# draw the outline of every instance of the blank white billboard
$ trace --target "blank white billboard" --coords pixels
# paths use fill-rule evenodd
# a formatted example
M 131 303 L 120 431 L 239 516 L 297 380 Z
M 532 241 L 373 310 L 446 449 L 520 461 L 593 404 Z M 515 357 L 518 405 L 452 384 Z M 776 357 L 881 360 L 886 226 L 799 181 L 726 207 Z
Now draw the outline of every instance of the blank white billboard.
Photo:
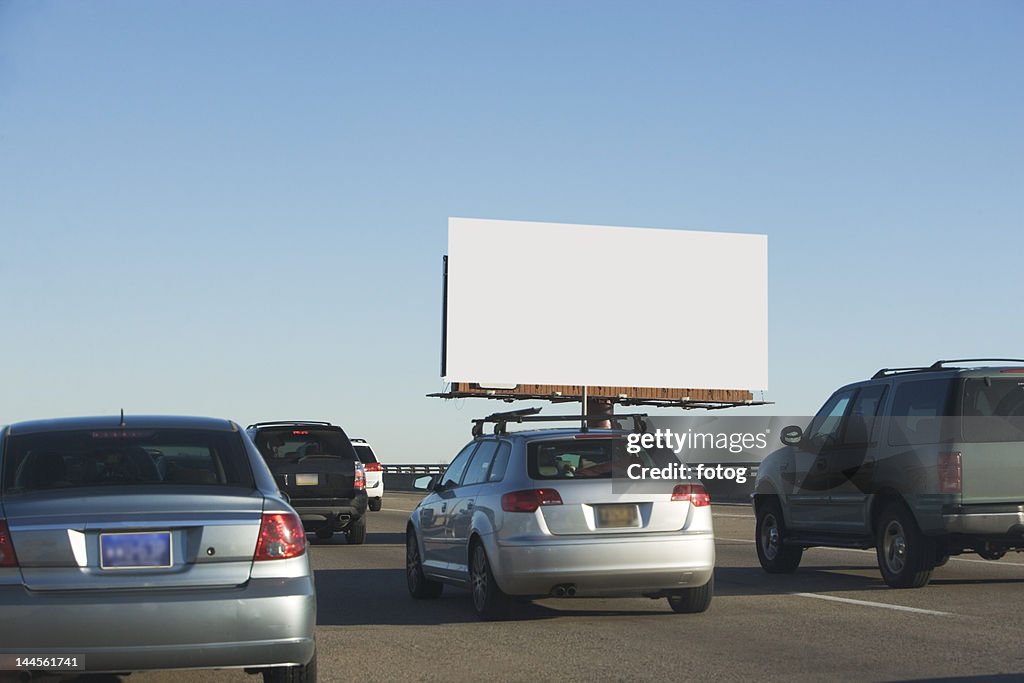
M 767 389 L 767 237 L 762 235 L 458 218 L 449 219 L 444 377 L 447 381 L 492 384 L 522 383 L 674 388 Z

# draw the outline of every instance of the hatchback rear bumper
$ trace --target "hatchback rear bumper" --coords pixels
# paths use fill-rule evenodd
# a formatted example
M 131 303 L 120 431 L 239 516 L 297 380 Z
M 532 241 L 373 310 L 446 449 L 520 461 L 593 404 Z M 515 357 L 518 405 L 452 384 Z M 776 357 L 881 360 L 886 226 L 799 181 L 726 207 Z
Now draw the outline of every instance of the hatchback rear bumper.
M 0 652 L 18 654 L 83 655 L 86 670 L 92 672 L 190 668 L 283 666 L 307 663 L 313 655 L 316 603 L 312 577 L 296 578 L 252 579 L 242 587 L 201 590 L 51 591 L 35 592 L 18 585 L 0 585 L 0 601 L 4 617 L 0 626 Z
M 505 593 L 520 596 L 541 596 L 551 594 L 558 585 L 573 584 L 577 596 L 594 596 L 639 595 L 705 585 L 712 576 L 715 560 L 714 535 L 710 532 L 649 535 L 639 538 L 635 536 L 608 536 L 600 539 L 532 538 L 497 540 L 492 536 L 484 541 L 497 583 Z

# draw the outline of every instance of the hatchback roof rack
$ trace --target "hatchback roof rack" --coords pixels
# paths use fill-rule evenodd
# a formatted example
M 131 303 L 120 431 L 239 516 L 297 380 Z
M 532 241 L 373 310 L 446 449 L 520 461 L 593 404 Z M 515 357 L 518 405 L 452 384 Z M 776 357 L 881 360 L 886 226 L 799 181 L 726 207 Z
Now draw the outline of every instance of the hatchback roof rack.
M 336 426 L 329 422 L 306 420 L 275 420 L 277 421 L 260 422 L 254 423 L 247 426 L 246 429 L 257 428 L 255 427 L 278 426 L 309 425 Z
M 1001 362 L 1024 363 L 1024 359 L 998 358 L 967 358 L 963 359 L 957 359 L 939 360 L 928 366 L 893 368 L 882 368 L 873 375 L 871 379 L 877 379 L 891 375 L 916 372 L 933 372 L 948 369 L 953 369 L 951 364 L 968 363 Z
M 473 419 L 472 436 L 477 437 L 483 435 L 483 428 L 486 423 L 495 423 L 494 433 L 500 435 L 507 434 L 507 423 L 562 421 L 574 421 L 578 422 L 601 421 L 615 421 L 621 418 L 630 418 L 633 422 L 633 430 L 639 432 L 645 431 L 647 427 L 646 419 L 648 414 L 632 413 L 628 414 L 556 415 L 538 416 L 542 408 L 535 407 L 492 414 L 486 417 Z

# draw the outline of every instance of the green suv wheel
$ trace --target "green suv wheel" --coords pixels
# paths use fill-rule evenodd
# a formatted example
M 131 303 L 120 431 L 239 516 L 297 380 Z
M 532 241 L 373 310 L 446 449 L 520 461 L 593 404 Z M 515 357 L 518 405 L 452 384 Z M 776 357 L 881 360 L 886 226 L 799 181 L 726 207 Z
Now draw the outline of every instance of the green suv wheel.
M 901 502 L 893 501 L 885 505 L 878 519 L 876 530 L 876 548 L 879 567 L 884 581 L 891 587 L 902 588 L 917 588 L 926 585 L 936 564 L 936 554 L 935 541 L 921 532 L 909 510 Z
M 792 573 L 797 569 L 802 558 L 803 548 L 798 546 L 788 546 L 784 544 L 785 534 L 784 521 L 778 499 L 771 495 L 757 506 L 755 536 L 757 555 L 762 568 L 769 573 Z

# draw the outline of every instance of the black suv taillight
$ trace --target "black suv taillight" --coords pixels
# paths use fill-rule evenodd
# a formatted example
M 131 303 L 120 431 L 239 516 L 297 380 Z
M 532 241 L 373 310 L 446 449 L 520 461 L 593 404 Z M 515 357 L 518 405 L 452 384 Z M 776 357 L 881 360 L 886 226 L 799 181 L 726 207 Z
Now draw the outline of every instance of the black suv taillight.
M 18 567 L 17 559 L 6 520 L 0 518 L 0 567 Z
M 287 559 L 301 556 L 306 550 L 307 542 L 301 520 L 295 513 L 264 513 L 262 517 L 261 528 L 254 558 L 257 561 Z

